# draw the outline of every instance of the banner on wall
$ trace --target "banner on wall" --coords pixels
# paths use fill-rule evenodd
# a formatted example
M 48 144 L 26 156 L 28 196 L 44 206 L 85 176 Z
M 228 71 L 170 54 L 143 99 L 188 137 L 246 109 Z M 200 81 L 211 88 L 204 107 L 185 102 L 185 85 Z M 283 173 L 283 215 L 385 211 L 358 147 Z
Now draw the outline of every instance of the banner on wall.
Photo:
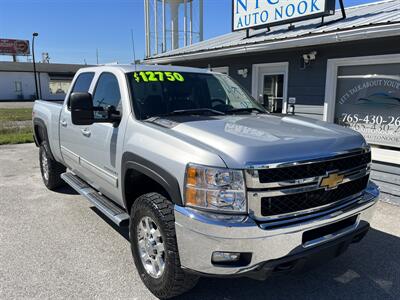
M 372 66 L 369 72 L 366 66 L 362 66 L 340 67 L 338 79 L 335 118 L 336 123 L 353 129 L 361 133 L 369 143 L 374 144 L 400 148 L 400 74 L 395 74 L 396 70 L 400 70 L 400 64 L 389 64 Z
M 232 23 L 233 31 L 241 30 L 249 28 L 265 27 L 291 23 L 295 22 L 334 14 L 336 2 L 335 0 L 233 0 Z

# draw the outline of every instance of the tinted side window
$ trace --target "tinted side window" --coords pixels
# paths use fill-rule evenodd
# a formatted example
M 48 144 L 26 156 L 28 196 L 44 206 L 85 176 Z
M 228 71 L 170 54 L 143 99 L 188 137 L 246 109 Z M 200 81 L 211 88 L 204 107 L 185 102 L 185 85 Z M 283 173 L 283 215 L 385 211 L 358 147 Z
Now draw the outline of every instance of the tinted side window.
M 89 72 L 87 73 L 81 73 L 78 77 L 75 82 L 71 93 L 76 92 L 88 92 L 92 81 L 94 77 L 95 73 L 93 72 Z M 70 103 L 68 100 L 68 107 L 70 107 Z
M 109 106 L 114 106 L 117 110 L 121 110 L 120 108 L 121 96 L 117 78 L 113 74 L 109 73 L 104 73 L 99 77 L 93 97 L 93 107 L 101 107 L 106 108 Z

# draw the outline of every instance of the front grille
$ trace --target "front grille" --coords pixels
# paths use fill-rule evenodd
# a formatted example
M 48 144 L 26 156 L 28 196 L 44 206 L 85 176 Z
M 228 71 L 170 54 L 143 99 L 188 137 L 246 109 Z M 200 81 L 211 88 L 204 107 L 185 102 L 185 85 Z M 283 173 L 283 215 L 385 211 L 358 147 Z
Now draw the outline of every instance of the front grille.
M 336 189 L 330 190 L 320 189 L 302 193 L 299 193 L 281 196 L 269 197 L 265 197 L 261 198 L 261 213 L 263 217 L 278 215 L 287 214 L 327 205 L 338 201 L 361 192 L 367 187 L 369 177 L 368 175 L 361 178 L 339 185 Z
M 339 171 L 339 172 L 363 166 L 365 166 L 371 162 L 371 152 L 361 153 L 356 155 L 343 157 L 338 157 L 332 160 L 320 162 L 287 167 L 268 169 L 262 169 L 258 171 L 260 183 L 268 183 L 301 179 L 315 177 L 323 176 L 330 171 Z

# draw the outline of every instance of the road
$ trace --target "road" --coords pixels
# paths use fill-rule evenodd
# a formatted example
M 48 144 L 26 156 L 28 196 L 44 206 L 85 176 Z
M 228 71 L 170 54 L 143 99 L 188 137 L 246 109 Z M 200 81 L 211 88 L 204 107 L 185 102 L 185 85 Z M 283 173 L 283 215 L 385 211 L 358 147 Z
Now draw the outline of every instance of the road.
M 38 163 L 38 152 L 33 144 L 0 146 L 0 299 L 42 298 L 63 299 L 67 298 L 132 299 L 155 299 L 141 282 L 132 261 L 128 239 L 127 230 L 114 227 L 83 198 L 68 188 L 55 192 L 48 191 L 42 183 Z M 354 245 L 342 256 L 311 272 L 283 277 L 276 277 L 263 282 L 246 279 L 220 279 L 202 278 L 195 289 L 181 299 L 331 299 L 400 299 L 400 207 L 379 202 L 370 233 L 360 244 Z

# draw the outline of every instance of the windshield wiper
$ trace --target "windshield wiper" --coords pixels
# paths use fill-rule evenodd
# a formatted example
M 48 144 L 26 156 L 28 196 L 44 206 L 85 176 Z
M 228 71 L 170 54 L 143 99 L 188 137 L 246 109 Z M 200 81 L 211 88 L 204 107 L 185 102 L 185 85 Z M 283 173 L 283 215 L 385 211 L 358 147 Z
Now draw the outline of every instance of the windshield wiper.
M 226 112 L 227 114 L 231 114 L 247 112 L 251 113 L 253 112 L 262 113 L 266 113 L 266 111 L 262 111 L 261 109 L 255 108 L 238 108 L 234 109 L 231 109 Z
M 201 108 L 199 109 L 194 109 L 180 110 L 176 110 L 166 114 L 160 115 L 160 117 L 170 116 L 181 115 L 205 115 L 209 114 L 220 115 L 225 115 L 225 113 L 223 112 L 212 109 L 206 108 Z

